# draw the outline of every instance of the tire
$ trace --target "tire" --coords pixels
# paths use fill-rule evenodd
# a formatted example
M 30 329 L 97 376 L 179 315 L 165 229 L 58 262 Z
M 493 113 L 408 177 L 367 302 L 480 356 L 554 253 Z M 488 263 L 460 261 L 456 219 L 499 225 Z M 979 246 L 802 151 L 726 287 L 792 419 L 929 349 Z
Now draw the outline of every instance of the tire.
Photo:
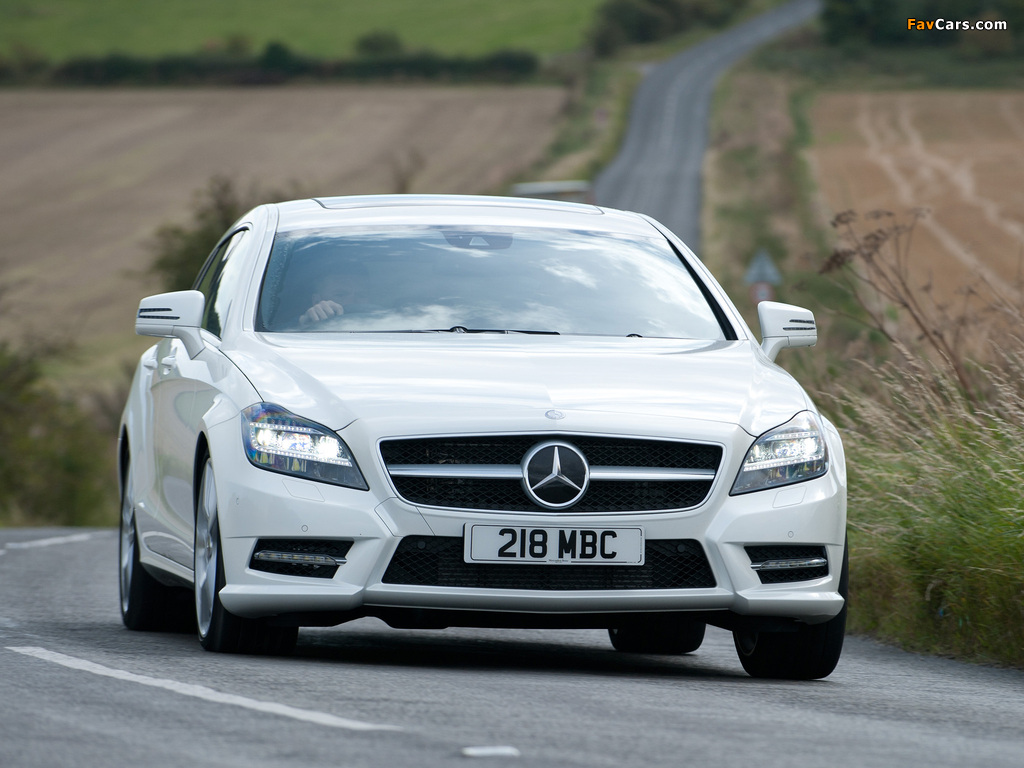
M 194 582 L 195 612 L 199 641 L 203 648 L 211 652 L 281 654 L 289 653 L 296 644 L 298 627 L 272 627 L 261 621 L 237 617 L 226 610 L 220 600 L 219 593 L 226 583 L 220 538 L 216 483 L 211 459 L 205 458 L 196 505 L 196 519 L 194 545 Z
M 130 463 L 125 471 L 121 500 L 119 555 L 119 585 L 121 614 L 124 625 L 130 630 L 139 631 L 166 630 L 174 631 L 182 629 L 183 621 L 179 591 L 164 585 L 150 575 L 141 564 L 139 550 L 139 540 L 132 495 L 133 474 Z M 184 621 L 186 627 L 190 616 L 186 610 Z
M 798 680 L 821 679 L 831 674 L 837 665 L 842 652 L 848 608 L 849 557 L 847 541 L 844 551 L 839 591 L 846 602 L 838 615 L 822 624 L 802 626 L 795 632 L 765 632 L 737 631 L 733 633 L 736 650 L 744 670 L 753 677 Z
M 615 650 L 622 652 L 667 655 L 680 655 L 697 651 L 703 642 L 706 628 L 706 623 L 675 616 L 640 617 L 626 625 L 609 629 L 609 637 Z

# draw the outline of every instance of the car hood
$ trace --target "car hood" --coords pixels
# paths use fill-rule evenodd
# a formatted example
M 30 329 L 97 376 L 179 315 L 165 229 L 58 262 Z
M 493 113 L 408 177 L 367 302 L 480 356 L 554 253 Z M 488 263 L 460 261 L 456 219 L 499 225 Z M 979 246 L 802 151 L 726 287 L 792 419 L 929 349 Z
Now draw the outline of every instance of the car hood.
M 263 399 L 337 431 L 362 418 L 422 424 L 425 417 L 444 427 L 473 421 L 509 424 L 518 418 L 533 419 L 555 409 L 563 414 L 603 414 L 626 419 L 690 419 L 737 425 L 756 436 L 814 405 L 793 378 L 769 361 L 751 341 L 705 341 L 594 337 L 431 333 L 427 334 L 246 334 L 224 353 L 241 369 Z

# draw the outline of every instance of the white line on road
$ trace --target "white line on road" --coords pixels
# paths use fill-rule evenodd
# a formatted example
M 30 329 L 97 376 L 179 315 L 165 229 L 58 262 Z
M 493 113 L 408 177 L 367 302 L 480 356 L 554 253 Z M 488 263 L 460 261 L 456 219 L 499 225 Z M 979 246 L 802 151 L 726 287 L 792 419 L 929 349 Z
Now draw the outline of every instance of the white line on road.
M 461 749 L 461 755 L 465 757 L 521 757 L 520 751 L 516 748 L 512 746 L 472 746 Z
M 18 542 L 9 542 L 4 545 L 6 549 L 25 549 L 50 546 L 68 543 L 74 543 L 86 541 L 92 538 L 96 534 L 90 533 L 80 533 L 71 535 Z
M 302 709 L 278 703 L 262 701 L 238 695 L 219 692 L 208 687 L 141 675 L 105 666 L 38 647 L 7 647 L 8 650 L 93 674 L 162 689 L 183 695 L 219 704 L 224 704 L 277 715 L 315 724 L 344 729 L 361 731 L 376 730 L 401 731 L 399 726 L 373 724 L 339 717 L 326 713 Z

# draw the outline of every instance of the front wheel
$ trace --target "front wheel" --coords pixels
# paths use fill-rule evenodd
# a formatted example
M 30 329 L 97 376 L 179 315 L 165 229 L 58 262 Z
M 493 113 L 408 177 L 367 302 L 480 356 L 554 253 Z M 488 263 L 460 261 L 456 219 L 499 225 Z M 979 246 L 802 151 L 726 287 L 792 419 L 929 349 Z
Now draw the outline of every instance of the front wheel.
M 809 680 L 827 677 L 835 669 L 840 657 L 844 640 L 847 614 L 849 569 L 847 544 L 844 551 L 839 591 L 846 602 L 838 615 L 822 624 L 802 626 L 794 632 L 762 632 L 738 630 L 734 632 L 734 642 L 738 656 L 745 671 L 753 677 L 798 680 Z
M 238 617 L 227 611 L 221 603 L 219 593 L 226 583 L 221 546 L 216 485 L 212 462 L 207 458 L 203 467 L 196 507 L 196 518 L 194 548 L 194 585 L 196 616 L 199 640 L 203 648 L 210 651 L 228 653 L 261 653 L 280 654 L 289 652 L 294 646 L 297 638 L 297 627 L 272 627 L 261 621 Z
M 133 499 L 133 473 L 130 464 L 125 468 L 122 486 L 119 543 L 119 585 L 121 614 L 124 625 L 129 629 L 137 631 L 158 630 L 178 630 L 188 623 L 181 609 L 181 601 L 177 599 L 182 592 L 162 584 L 146 571 L 140 560 L 140 546 Z

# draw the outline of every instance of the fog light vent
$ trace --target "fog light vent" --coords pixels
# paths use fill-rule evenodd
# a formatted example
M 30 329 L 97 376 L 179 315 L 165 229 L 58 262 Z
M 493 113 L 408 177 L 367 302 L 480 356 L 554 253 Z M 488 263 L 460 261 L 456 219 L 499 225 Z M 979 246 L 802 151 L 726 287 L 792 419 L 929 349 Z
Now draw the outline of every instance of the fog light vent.
M 335 575 L 339 567 L 346 562 L 346 555 L 354 542 L 343 540 L 301 539 L 259 539 L 254 548 L 249 567 L 254 570 L 282 575 L 330 579 Z
M 821 546 L 780 545 L 776 546 L 747 546 L 746 551 L 751 560 L 751 567 L 758 575 L 763 584 L 787 583 L 812 580 L 826 577 L 829 573 L 829 568 L 826 550 Z

